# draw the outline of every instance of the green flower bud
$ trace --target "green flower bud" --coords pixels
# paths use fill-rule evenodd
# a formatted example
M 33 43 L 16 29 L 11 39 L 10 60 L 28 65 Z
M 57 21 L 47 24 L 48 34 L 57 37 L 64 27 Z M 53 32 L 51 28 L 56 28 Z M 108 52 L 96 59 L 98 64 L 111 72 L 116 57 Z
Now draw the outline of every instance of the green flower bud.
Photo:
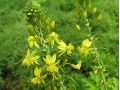
M 34 36 L 35 38 L 38 42 L 39 43 L 40 43 L 42 42 L 42 38 L 36 35 Z
M 82 10 L 82 8 L 81 7 L 77 7 L 76 10 L 77 13 L 80 14 Z
M 29 27 L 28 31 L 31 36 L 34 36 L 34 33 L 32 29 L 30 28 Z
M 48 85 L 47 90 L 51 90 L 51 86 L 49 86 Z
M 87 17 L 87 12 L 85 11 L 83 11 L 82 14 L 84 17 Z
M 50 27 L 48 26 L 46 26 L 45 30 L 48 34 L 50 31 Z
M 97 7 L 94 7 L 92 11 L 93 14 L 95 14 L 97 10 Z
M 45 22 L 46 22 L 46 25 L 49 25 L 50 21 L 50 18 L 48 17 Z
M 57 90 L 56 86 L 55 88 L 54 86 L 54 90 Z
M 90 11 L 91 5 L 91 0 L 86 0 L 86 7 L 87 11 Z
M 40 28 L 36 27 L 34 28 L 35 32 L 38 32 L 38 29 Z
M 42 23 L 43 22 L 39 21 L 39 27 L 42 27 Z
M 97 21 L 101 21 L 102 19 L 102 14 L 101 14 L 97 17 Z
M 76 30 L 80 30 L 80 26 L 77 24 L 76 23 L 75 28 Z
M 28 14 L 27 12 L 27 15 L 31 15 L 33 14 L 29 12 Z
M 50 25 L 50 28 L 53 29 L 54 29 L 55 25 L 55 21 L 53 20 Z
M 33 12 L 33 9 L 30 9 L 31 12 Z

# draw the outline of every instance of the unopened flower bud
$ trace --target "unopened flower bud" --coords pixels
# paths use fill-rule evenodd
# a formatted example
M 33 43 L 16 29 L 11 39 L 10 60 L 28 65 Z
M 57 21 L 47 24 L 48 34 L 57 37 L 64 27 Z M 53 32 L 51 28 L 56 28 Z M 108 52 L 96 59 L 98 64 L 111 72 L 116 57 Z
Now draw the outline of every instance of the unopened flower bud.
M 97 21 L 101 21 L 102 19 L 102 14 L 101 14 L 97 17 Z
M 50 18 L 48 17 L 45 22 L 46 22 L 46 25 L 49 25 L 50 21 Z
M 53 29 L 54 29 L 55 25 L 55 21 L 53 20 L 50 25 L 50 28 Z
M 87 12 L 85 11 L 83 11 L 82 14 L 84 17 L 87 17 Z
M 48 26 L 46 26 L 45 30 L 48 34 L 50 31 L 50 27 Z
M 101 80 L 100 84 L 101 86 L 104 82 L 104 80 Z
M 54 86 L 54 90 L 57 90 L 56 86 L 55 88 Z
M 80 14 L 82 10 L 81 7 L 77 7 L 76 10 L 77 13 Z
M 51 86 L 48 86 L 47 90 L 51 90 Z
M 77 24 L 76 23 L 75 28 L 76 30 L 80 30 L 80 26 Z
M 35 35 L 34 34 L 33 30 L 30 28 L 29 27 L 28 31 L 31 36 Z
M 27 12 L 27 15 L 31 15 L 33 14 L 29 12 L 28 14 Z
M 97 10 L 97 7 L 94 7 L 92 11 L 93 14 L 95 14 Z
M 66 59 L 65 59 L 62 65 L 63 66 L 65 66 L 68 60 Z

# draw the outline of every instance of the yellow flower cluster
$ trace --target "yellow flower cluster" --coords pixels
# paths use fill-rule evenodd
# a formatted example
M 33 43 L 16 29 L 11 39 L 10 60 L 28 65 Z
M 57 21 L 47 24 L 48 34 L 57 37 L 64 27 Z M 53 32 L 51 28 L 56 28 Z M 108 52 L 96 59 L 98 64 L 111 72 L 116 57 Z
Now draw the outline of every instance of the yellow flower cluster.
M 77 70 L 80 70 L 82 65 L 82 61 L 79 59 L 77 60 L 79 60 L 77 64 L 69 63 L 68 56 L 74 55 L 78 55 L 75 53 L 77 52 L 79 52 L 80 58 L 83 58 L 80 56 L 84 56 L 86 58 L 89 53 L 95 49 L 95 48 L 90 47 L 93 45 L 94 47 L 96 46 L 92 43 L 96 42 L 94 38 L 92 42 L 88 39 L 86 39 L 82 41 L 82 45 L 75 49 L 74 45 L 70 43 L 66 43 L 60 39 L 59 40 L 58 34 L 54 31 L 52 31 L 50 30 L 55 28 L 55 21 L 53 20 L 51 21 L 49 17 L 46 18 L 42 12 L 43 11 L 39 11 L 40 7 L 31 6 L 26 10 L 29 15 L 31 11 L 35 11 L 33 17 L 27 17 L 33 22 L 28 22 L 31 24 L 32 28 L 29 29 L 29 32 L 31 36 L 29 36 L 27 40 L 30 48 L 30 50 L 28 49 L 25 57 L 22 62 L 23 65 L 28 67 L 32 66 L 33 69 L 34 67 L 34 75 L 31 80 L 31 83 L 35 85 L 36 84 L 40 85 L 41 84 L 45 84 L 45 79 L 48 78 L 49 78 L 47 81 L 49 80 L 53 82 L 53 86 L 49 86 L 53 88 L 49 90 L 55 89 L 53 90 L 57 90 L 57 88 L 58 87 L 60 87 L 60 90 L 66 89 L 68 90 L 68 88 L 63 85 L 64 79 L 67 75 L 65 75 L 63 67 L 67 66 L 65 65 L 69 65 L 73 68 Z M 89 20 L 88 18 L 91 5 L 91 4 L 90 0 L 87 1 L 82 4 L 84 5 L 77 8 L 77 13 L 79 13 L 79 16 L 82 16 L 82 21 L 83 19 L 86 26 L 89 30 L 89 32 L 91 28 L 88 26 L 90 25 Z M 106 70 L 101 67 L 94 67 L 95 69 L 94 73 L 100 72 L 104 72 Z M 76 24 L 75 27 L 76 30 L 80 31 L 83 26 Z M 97 17 L 97 21 L 101 21 L 102 19 L 102 14 L 101 14 Z M 97 9 L 98 8 L 94 7 L 91 13 L 94 14 L 96 13 Z M 55 84 L 54 86 L 54 81 L 57 81 L 60 80 L 60 84 Z M 91 33 L 89 33 L 89 36 L 92 37 Z M 30 2 L 30 5 L 34 4 L 32 3 L 34 2 Z M 53 80 L 50 80 L 51 76 Z M 46 86 L 50 83 L 48 82 L 49 83 L 44 86 Z M 56 85 L 59 85 L 56 87 L 55 85 Z M 30 12 L 27 11 L 31 10 L 30 11 Z M 72 81 L 74 81 L 73 78 Z M 36 52 L 38 51 L 39 53 Z M 29 0 L 31 1 L 33 0 Z M 63 58 L 62 56 L 63 54 Z M 41 59 L 40 57 L 41 55 Z M 72 88 L 71 90 L 73 90 Z M 39 12 L 36 12 L 37 11 Z M 76 52 L 75 51 L 76 49 Z M 37 55 L 38 54 L 40 55 Z

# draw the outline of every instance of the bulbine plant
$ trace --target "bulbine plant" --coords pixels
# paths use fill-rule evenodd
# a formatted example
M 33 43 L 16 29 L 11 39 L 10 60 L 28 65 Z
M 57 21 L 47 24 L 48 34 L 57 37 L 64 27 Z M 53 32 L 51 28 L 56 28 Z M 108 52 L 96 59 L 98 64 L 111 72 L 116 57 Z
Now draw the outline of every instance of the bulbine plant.
M 93 66 L 94 73 L 101 73 L 102 78 L 101 79 L 101 83 L 104 84 L 104 90 L 107 90 L 107 86 L 106 81 L 104 74 L 105 70 L 106 72 L 105 66 L 99 56 L 98 48 L 95 46 L 97 40 L 95 35 L 92 34 L 92 29 L 91 25 L 89 21 L 89 16 L 92 15 L 96 14 L 97 8 L 98 7 L 95 7 L 91 9 L 91 1 L 89 0 L 78 0 L 79 6 L 76 11 L 84 24 L 84 25 L 87 30 L 87 32 L 84 39 L 79 46 L 73 45 L 72 42 L 67 43 L 60 38 L 59 39 L 59 34 L 54 31 L 55 25 L 56 22 L 50 18 L 44 13 L 42 8 L 40 4 L 37 1 L 33 0 L 28 0 L 27 4 L 25 8 L 25 12 L 27 16 L 27 22 L 31 25 L 28 29 L 29 33 L 29 36 L 27 40 L 29 45 L 26 55 L 22 62 L 23 65 L 27 67 L 24 68 L 31 68 L 32 71 L 33 69 L 33 75 L 30 81 L 34 85 L 38 85 L 36 86 L 40 88 L 40 90 L 77 90 L 75 83 L 78 83 L 71 76 L 66 73 L 67 69 L 72 68 L 77 70 L 81 70 L 82 62 L 83 60 L 91 54 L 95 57 L 96 66 Z M 74 60 L 74 63 L 69 60 L 71 56 L 77 52 L 80 58 L 78 60 Z M 79 32 L 81 32 L 81 29 L 80 24 L 75 24 L 75 29 Z M 96 19 L 97 22 L 100 22 L 102 19 L 102 14 L 100 14 Z

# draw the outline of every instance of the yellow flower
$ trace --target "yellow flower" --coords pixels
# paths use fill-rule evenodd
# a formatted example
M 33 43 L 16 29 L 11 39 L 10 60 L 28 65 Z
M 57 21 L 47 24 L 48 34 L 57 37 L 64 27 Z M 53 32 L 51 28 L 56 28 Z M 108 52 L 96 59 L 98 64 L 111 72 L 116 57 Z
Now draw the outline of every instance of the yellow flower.
M 34 44 L 37 48 L 39 48 L 39 44 L 37 42 L 42 40 L 41 39 L 41 38 L 37 36 L 30 36 L 28 37 L 28 41 L 30 48 L 32 48 Z M 39 41 L 37 41 L 37 40 L 38 40 Z
M 91 46 L 92 42 L 93 41 L 89 41 L 88 39 L 85 39 L 82 43 L 82 47 L 78 47 L 78 49 L 81 55 L 83 53 L 85 57 L 86 57 L 89 52 L 95 49 L 93 48 L 88 48 Z
M 40 56 L 35 56 L 36 51 L 35 50 L 31 52 L 30 51 L 28 48 L 27 53 L 27 54 L 22 62 L 22 64 L 27 66 L 30 67 L 28 66 L 35 64 L 33 63 L 39 64 L 38 62 L 38 58 L 39 60 Z
M 58 52 L 61 52 L 60 56 L 61 55 L 66 52 L 67 52 L 67 55 L 71 55 L 72 51 L 74 48 L 74 47 L 70 42 L 67 46 L 62 40 L 58 43 L 60 46 L 56 47 L 61 50 Z
M 54 56 L 46 55 L 46 58 L 43 58 L 44 61 L 47 65 L 47 71 L 54 72 L 54 71 L 58 71 L 58 67 L 56 66 L 59 62 L 59 61 L 55 63 L 56 59 L 56 54 L 52 55 Z
M 50 42 L 51 45 L 54 46 L 54 42 L 58 43 L 59 42 L 58 38 L 58 34 L 57 34 L 54 32 L 52 32 L 48 37 L 46 40 L 46 43 Z
M 81 66 L 81 63 L 83 62 L 79 61 L 78 64 L 75 65 L 73 64 L 70 65 L 75 69 L 76 69 L 80 70 Z
M 35 77 L 31 79 L 31 83 L 35 84 L 39 84 L 38 85 L 42 83 L 44 84 L 45 83 L 44 80 L 47 76 L 46 75 L 40 76 L 42 69 L 37 67 L 34 69 L 34 73 Z

